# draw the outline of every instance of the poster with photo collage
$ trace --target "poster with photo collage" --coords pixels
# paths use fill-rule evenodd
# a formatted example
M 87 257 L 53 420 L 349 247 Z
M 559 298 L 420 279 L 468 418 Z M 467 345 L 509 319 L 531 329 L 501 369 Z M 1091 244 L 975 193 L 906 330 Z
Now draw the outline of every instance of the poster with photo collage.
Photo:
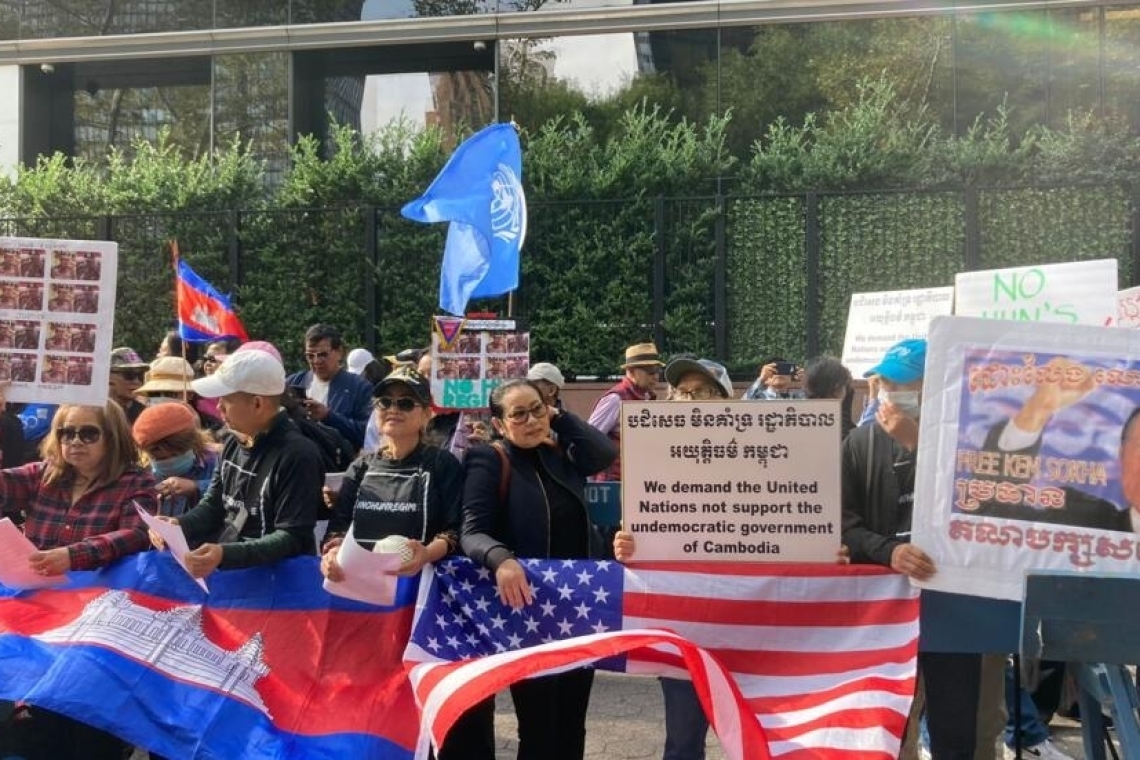
M 518 330 L 515 320 L 460 320 L 456 318 L 438 317 L 434 325 L 432 343 L 432 372 L 431 383 L 433 400 L 438 407 L 457 410 L 486 408 L 488 397 L 493 389 L 507 380 L 526 377 L 529 370 L 529 333 Z
M 5 395 L 10 402 L 101 404 L 106 400 L 116 292 L 117 244 L 112 242 L 0 237 L 0 380 L 11 383 Z

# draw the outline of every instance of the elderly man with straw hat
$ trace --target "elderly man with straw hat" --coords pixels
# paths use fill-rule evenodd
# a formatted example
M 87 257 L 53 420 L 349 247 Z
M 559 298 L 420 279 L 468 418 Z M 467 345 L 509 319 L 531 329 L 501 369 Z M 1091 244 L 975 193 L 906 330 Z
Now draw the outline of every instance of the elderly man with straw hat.
M 634 344 L 627 348 L 621 367 L 625 373 L 621 381 L 609 389 L 598 401 L 588 421 L 593 426 L 611 438 L 620 452 L 620 433 L 619 414 L 622 401 L 656 400 L 655 388 L 659 383 L 663 363 L 654 342 Z M 621 481 L 621 465 L 619 456 L 608 469 L 593 478 L 596 481 Z

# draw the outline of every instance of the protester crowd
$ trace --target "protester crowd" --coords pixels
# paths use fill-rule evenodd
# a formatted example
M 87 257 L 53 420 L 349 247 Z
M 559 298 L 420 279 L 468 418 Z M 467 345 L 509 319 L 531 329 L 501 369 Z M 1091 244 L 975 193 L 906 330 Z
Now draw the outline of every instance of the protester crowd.
M 460 552 L 493 574 L 502 602 L 516 610 L 534 602 L 523 558 L 634 558 L 634 536 L 621 530 L 607 541 L 591 521 L 585 498 L 586 480 L 621 481 L 619 410 L 622 402 L 663 397 L 677 401 L 732 399 L 738 395 L 723 364 L 690 354 L 662 358 L 653 342 L 625 349 L 620 380 L 601 396 L 587 421 L 562 408 L 563 373 L 553 363 L 534 364 L 527 378 L 505 381 L 489 396 L 486 417 L 437 408 L 430 393 L 431 353 L 416 348 L 379 358 L 360 346 L 349 351 L 336 327 L 317 324 L 304 334 L 305 370 L 288 376 L 278 349 L 263 341 L 183 344 L 176 333 L 165 335 L 154 359 L 145 362 L 131 347 L 112 350 L 108 399 L 103 406 L 32 407 L 48 426 L 26 425 L 30 446 L 10 409 L 0 419 L 0 507 L 37 547 L 30 568 L 45 576 L 102 567 L 132 553 L 163 546 L 160 537 L 146 530 L 134 506 L 182 527 L 191 545 L 186 567 L 196 577 L 319 553 L 321 573 L 333 581 L 344 578 L 336 554 L 348 533 L 367 549 L 387 536 L 405 536 L 410 556 L 396 572 L 406 575 Z M 837 399 L 842 409 L 843 561 L 880 564 L 920 580 L 938 571 L 929 555 L 909 541 L 925 341 L 898 343 L 869 373 L 878 387 L 859 426 L 851 373 L 835 357 L 815 357 L 801 366 L 776 355 L 761 362 L 754 384 L 740 397 L 761 403 L 808 398 Z M 1027 692 L 1009 687 L 1006 660 L 969 653 L 919 653 L 920 684 L 901 757 L 989 760 L 1009 751 L 1019 730 L 1028 757 L 1063 759 Z M 577 669 L 512 685 L 521 759 L 582 759 L 593 669 Z M 0 749 L 29 760 L 71 758 L 121 760 L 124 742 L 90 726 L 30 704 L 0 704 Z M 709 727 L 691 683 L 664 677 L 664 760 L 701 760 Z M 495 758 L 493 698 L 463 715 L 438 753 L 440 760 Z M 1002 732 L 1020 694 L 1022 723 Z M 336 491 L 325 487 L 325 475 L 345 473 Z M 329 520 L 324 537 L 314 535 L 319 520 Z

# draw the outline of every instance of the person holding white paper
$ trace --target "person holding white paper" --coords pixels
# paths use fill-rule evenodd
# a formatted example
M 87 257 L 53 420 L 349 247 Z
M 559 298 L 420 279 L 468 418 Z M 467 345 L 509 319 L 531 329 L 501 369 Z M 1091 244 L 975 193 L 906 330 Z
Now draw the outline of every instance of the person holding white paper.
M 148 549 L 148 535 L 133 503 L 152 512 L 157 508 L 155 482 L 150 473 L 140 467 L 138 451 L 132 439 L 126 415 L 117 403 L 111 400 L 103 406 L 61 405 L 41 446 L 43 461 L 0 471 L 0 512 L 7 516 L 24 518 L 24 534 L 39 549 L 28 557 L 29 567 L 44 577 L 60 576 L 70 570 L 87 570 L 105 566 L 125 556 Z M 121 760 L 124 743 L 110 734 L 34 705 L 29 708 L 36 747 L 32 758 L 61 758 L 82 757 L 91 760 Z
M 356 541 L 366 548 L 388 535 L 406 536 L 413 551 L 413 558 L 402 565 L 398 572 L 402 575 L 416 574 L 427 562 L 437 562 L 453 552 L 457 546 L 463 478 L 462 467 L 453 455 L 438 447 L 425 443 L 424 436 L 430 417 L 430 387 L 426 378 L 410 367 L 400 367 L 375 386 L 373 403 L 383 442 L 378 452 L 363 455 L 352 464 L 344 476 L 328 527 L 328 537 L 323 549 L 322 572 L 332 580 L 339 580 L 343 573 L 336 562 L 336 551 L 351 524 Z
M 338 551 L 351 525 L 353 539 L 368 548 L 389 535 L 406 536 L 413 555 L 395 571 L 400 575 L 415 575 L 425 564 L 439 562 L 457 548 L 463 480 L 463 468 L 450 452 L 424 441 L 431 414 L 430 384 L 427 378 L 411 367 L 399 367 L 383 379 L 373 390 L 374 415 L 383 441 L 378 451 L 364 454 L 350 466 L 343 479 L 328 528 L 320 572 L 332 582 L 345 581 L 345 571 L 337 561 Z M 448 735 L 438 755 L 439 760 L 491 760 L 495 757 L 493 713 L 474 711 L 461 716 Z

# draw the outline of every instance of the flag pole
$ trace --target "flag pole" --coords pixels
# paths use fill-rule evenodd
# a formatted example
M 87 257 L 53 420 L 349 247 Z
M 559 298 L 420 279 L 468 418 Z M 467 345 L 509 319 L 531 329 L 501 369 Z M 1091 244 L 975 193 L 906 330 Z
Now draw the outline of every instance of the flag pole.
M 179 290 L 177 286 L 178 278 L 178 267 L 180 256 L 177 239 L 171 239 L 170 243 L 172 254 L 172 260 L 175 277 L 175 297 L 176 315 L 181 313 L 178 302 L 179 296 Z M 181 357 L 184 362 L 188 364 L 187 342 L 179 329 L 179 341 L 181 348 Z M 184 383 L 182 389 L 182 402 L 189 405 L 188 392 L 188 384 Z

